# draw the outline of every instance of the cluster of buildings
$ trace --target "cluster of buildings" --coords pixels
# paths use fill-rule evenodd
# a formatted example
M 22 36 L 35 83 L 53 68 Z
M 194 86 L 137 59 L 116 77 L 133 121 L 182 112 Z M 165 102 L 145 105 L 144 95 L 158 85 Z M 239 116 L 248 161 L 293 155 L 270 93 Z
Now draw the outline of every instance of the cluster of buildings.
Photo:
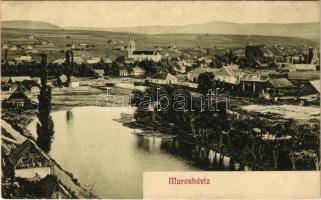
M 39 77 L 21 76 L 12 76 L 10 77 L 1 77 L 1 94 L 3 105 L 13 108 L 18 109 L 27 109 L 36 108 L 38 104 L 38 96 L 40 93 L 40 87 L 41 81 Z M 47 83 L 53 87 L 57 87 L 62 88 L 62 87 L 75 88 L 79 87 L 79 81 L 76 77 L 72 76 L 68 80 L 67 76 L 63 74 L 59 76 L 53 81 Z

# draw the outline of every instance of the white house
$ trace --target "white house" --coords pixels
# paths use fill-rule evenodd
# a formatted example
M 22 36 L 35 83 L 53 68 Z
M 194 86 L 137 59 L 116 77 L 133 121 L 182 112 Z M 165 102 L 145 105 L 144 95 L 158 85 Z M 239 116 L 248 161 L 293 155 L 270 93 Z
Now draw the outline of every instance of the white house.
M 14 58 L 15 62 L 19 63 L 26 62 L 32 62 L 32 57 L 30 56 L 22 56 Z
M 196 82 L 198 78 L 199 75 L 206 72 L 212 73 L 214 74 L 218 72 L 219 70 L 220 69 L 211 68 L 202 66 L 200 67 L 199 67 L 195 69 L 194 69 L 187 73 L 187 79 L 190 81 Z
M 79 87 L 80 84 L 78 79 L 76 77 L 72 76 L 70 78 L 70 82 L 69 87 L 73 88 L 78 87 Z
M 154 75 L 150 78 L 148 78 L 148 81 L 152 83 L 159 84 L 173 84 L 178 82 L 178 79 L 174 76 L 169 73 L 158 73 Z
M 140 76 L 145 75 L 146 72 L 143 68 L 139 67 L 134 67 L 132 72 L 131 75 L 136 76 Z
M 307 71 L 316 71 L 317 69 L 317 65 L 315 64 L 291 64 L 282 68 L 282 71 L 294 72 L 296 71 L 300 72 Z
M 123 69 L 119 70 L 119 76 L 128 76 L 128 70 L 126 69 Z
M 238 67 L 239 66 L 224 66 L 218 71 L 214 73 L 215 79 L 221 82 L 230 83 L 228 84 L 236 85 L 240 83 L 240 80 L 241 74 L 237 72 L 236 71 Z
M 89 64 L 96 64 L 100 62 L 102 60 L 99 58 L 94 58 L 86 60 L 86 63 Z

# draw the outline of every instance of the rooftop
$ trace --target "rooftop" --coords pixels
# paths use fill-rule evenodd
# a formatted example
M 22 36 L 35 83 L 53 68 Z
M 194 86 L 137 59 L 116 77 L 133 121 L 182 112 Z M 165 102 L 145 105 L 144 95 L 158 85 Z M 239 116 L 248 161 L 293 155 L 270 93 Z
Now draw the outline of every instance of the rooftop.
M 293 87 L 293 85 L 289 80 L 285 78 L 280 78 L 282 79 L 275 79 L 269 80 L 270 84 L 275 88 L 282 88 Z

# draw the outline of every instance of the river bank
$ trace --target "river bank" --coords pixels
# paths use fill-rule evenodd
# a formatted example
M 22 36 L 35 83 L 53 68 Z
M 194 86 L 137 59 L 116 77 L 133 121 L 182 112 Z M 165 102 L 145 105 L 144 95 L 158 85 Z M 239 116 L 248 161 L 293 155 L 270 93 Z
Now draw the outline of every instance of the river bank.
M 134 131 L 133 133 L 139 136 L 154 137 L 167 138 L 176 139 L 182 142 L 193 146 L 196 148 L 204 149 L 208 153 L 212 151 L 218 153 L 220 157 L 225 157 L 233 159 L 237 163 L 243 166 L 246 166 L 246 170 L 264 171 L 275 170 L 272 160 L 267 160 L 259 162 L 253 163 L 244 152 L 241 152 L 226 145 L 222 145 L 218 143 L 213 142 L 209 142 L 205 140 L 198 134 L 187 134 L 180 129 L 179 127 L 175 127 L 174 124 L 157 123 L 157 125 L 153 124 L 149 122 L 137 122 L 134 118 L 134 114 L 121 114 L 121 117 L 118 119 L 113 119 L 116 121 L 123 124 L 123 125 L 138 131 Z

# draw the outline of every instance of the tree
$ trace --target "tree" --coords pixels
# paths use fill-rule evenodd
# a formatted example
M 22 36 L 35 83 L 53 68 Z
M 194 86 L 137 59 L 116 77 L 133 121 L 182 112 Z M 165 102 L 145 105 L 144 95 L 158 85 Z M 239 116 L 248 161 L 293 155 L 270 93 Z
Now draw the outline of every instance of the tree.
M 65 64 L 65 68 L 64 70 L 67 77 L 67 85 L 71 84 L 70 83 L 70 78 L 74 72 L 75 70 L 74 56 L 72 51 L 71 50 L 67 50 L 65 56 L 65 61 L 64 66 Z
M 198 77 L 198 86 L 197 91 L 204 95 L 206 95 L 209 91 L 209 90 L 214 88 L 215 86 L 214 76 L 213 73 L 205 72 L 206 73 L 201 73 Z
M 39 102 L 38 107 L 38 114 L 37 133 L 38 137 L 36 142 L 40 148 L 46 152 L 50 151 L 51 140 L 52 141 L 54 133 L 54 124 L 50 114 L 51 110 L 51 87 L 47 85 L 47 57 L 46 55 L 42 55 L 42 60 L 41 65 L 42 69 L 41 82 L 41 87 L 40 94 L 38 97 Z

